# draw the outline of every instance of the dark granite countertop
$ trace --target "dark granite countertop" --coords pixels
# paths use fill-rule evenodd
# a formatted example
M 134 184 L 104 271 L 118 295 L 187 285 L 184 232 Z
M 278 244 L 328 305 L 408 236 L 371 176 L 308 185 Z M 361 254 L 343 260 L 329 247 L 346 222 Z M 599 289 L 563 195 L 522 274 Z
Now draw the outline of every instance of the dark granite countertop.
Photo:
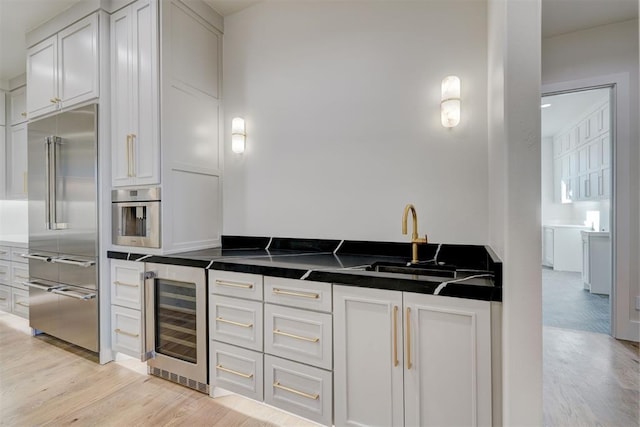
M 108 257 L 114 259 L 189 266 L 203 268 L 349 285 L 493 301 L 502 301 L 502 263 L 488 246 L 476 245 L 428 244 L 419 246 L 420 263 L 409 273 L 374 271 L 376 265 L 392 266 L 391 270 L 400 271 L 410 262 L 411 247 L 409 243 L 350 241 L 233 236 L 223 236 L 222 247 L 164 255 L 155 255 L 109 251 Z

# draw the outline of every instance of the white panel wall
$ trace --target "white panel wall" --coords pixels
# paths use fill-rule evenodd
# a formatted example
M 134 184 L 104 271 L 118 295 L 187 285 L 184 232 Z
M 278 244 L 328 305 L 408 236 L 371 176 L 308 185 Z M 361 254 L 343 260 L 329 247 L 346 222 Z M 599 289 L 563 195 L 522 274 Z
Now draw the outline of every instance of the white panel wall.
M 407 237 L 401 235 L 401 217 L 405 203 L 416 204 L 421 234 L 427 232 L 431 241 L 455 243 L 486 243 L 488 239 L 486 3 L 439 1 L 421 2 L 310 2 L 288 1 L 262 3 L 225 18 L 224 53 L 225 142 L 224 233 L 404 241 Z M 450 130 L 441 127 L 439 111 L 441 79 L 450 73 L 459 75 L 462 82 L 462 124 Z M 230 152 L 230 121 L 235 115 L 246 118 L 247 150 L 242 156 Z
M 550 88 L 554 90 L 569 89 L 590 84 L 617 83 L 617 98 L 616 102 L 617 116 L 615 152 L 615 172 L 614 183 L 616 195 L 615 217 L 611 221 L 617 229 L 615 235 L 616 264 L 615 268 L 617 293 L 616 302 L 617 316 L 614 320 L 614 333 L 617 337 L 637 341 L 640 337 L 640 312 L 635 309 L 635 297 L 640 295 L 640 277 L 638 269 L 640 238 L 639 208 L 640 204 L 640 171 L 638 87 L 639 56 L 638 35 L 638 19 L 621 23 L 613 24 L 553 37 L 543 40 L 542 49 L 542 76 L 543 88 Z
M 507 426 L 542 425 L 542 356 L 541 305 L 540 154 L 540 0 L 489 0 L 488 33 L 489 104 L 489 157 L 490 243 L 503 259 L 502 350 L 503 424 Z

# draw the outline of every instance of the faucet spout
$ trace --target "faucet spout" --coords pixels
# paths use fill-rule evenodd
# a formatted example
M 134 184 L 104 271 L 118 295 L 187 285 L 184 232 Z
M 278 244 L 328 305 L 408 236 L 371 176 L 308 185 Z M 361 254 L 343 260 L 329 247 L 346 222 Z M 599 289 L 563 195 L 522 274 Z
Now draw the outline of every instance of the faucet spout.
M 427 237 L 421 238 L 418 237 L 418 228 L 417 213 L 415 207 L 411 204 L 407 204 L 404 209 L 402 221 L 402 232 L 404 235 L 408 234 L 407 225 L 409 211 L 412 215 L 412 233 L 411 237 L 412 251 L 412 263 L 416 263 L 419 262 L 418 257 L 418 244 L 427 244 Z

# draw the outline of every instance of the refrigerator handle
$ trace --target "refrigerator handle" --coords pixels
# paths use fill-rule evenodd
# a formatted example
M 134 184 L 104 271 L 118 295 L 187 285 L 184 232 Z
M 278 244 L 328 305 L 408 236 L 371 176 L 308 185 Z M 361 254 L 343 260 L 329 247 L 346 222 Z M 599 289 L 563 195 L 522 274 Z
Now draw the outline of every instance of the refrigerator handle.
M 62 139 L 57 136 L 51 136 L 50 139 L 49 157 L 50 161 L 49 172 L 50 172 L 49 179 L 49 193 L 50 207 L 49 205 L 50 227 L 51 230 L 59 230 L 68 228 L 68 224 L 64 223 L 58 223 L 57 212 L 57 165 L 57 158 L 58 150 L 62 148 Z
M 50 169 L 51 163 L 51 137 L 46 137 L 45 140 L 45 229 L 52 230 L 51 211 L 51 198 L 50 189 L 51 173 Z

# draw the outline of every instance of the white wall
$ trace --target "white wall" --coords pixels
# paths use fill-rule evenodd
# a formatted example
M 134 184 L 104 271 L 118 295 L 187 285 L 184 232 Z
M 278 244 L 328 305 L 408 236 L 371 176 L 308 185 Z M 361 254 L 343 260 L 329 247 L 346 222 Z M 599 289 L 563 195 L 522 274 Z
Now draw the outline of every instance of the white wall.
M 503 424 L 507 426 L 542 425 L 542 390 L 541 265 L 540 160 L 540 28 L 541 24 L 540 0 L 489 0 L 488 27 L 488 50 L 489 100 L 488 104 L 489 174 L 490 244 L 503 259 L 503 380 Z
M 229 129 L 232 116 L 246 118 L 247 150 L 242 156 L 231 153 L 229 131 L 225 133 L 224 234 L 237 234 L 406 241 L 407 237 L 401 235 L 401 215 L 406 202 L 416 204 L 421 233 L 428 233 L 430 241 L 456 243 L 486 243 L 488 239 L 486 11 L 486 1 L 454 2 L 445 0 L 424 2 L 315 2 L 283 1 L 262 3 L 225 18 L 224 62 L 225 129 Z M 462 80 L 462 123 L 454 129 L 444 129 L 439 122 L 440 82 L 448 74 L 457 74 Z
M 640 186 L 640 164 L 638 120 L 639 116 L 638 101 L 638 65 L 639 61 L 638 30 L 638 19 L 621 23 L 607 25 L 545 39 L 542 44 L 542 61 L 543 91 L 567 90 L 591 85 L 616 83 L 616 139 L 614 145 L 615 174 L 614 178 L 615 216 L 612 220 L 615 241 L 614 246 L 616 257 L 615 273 L 617 294 L 615 300 L 617 315 L 614 321 L 614 333 L 616 337 L 637 341 L 640 337 L 640 314 L 634 307 L 636 296 L 640 295 L 640 284 L 638 268 L 640 237 L 639 208 Z

